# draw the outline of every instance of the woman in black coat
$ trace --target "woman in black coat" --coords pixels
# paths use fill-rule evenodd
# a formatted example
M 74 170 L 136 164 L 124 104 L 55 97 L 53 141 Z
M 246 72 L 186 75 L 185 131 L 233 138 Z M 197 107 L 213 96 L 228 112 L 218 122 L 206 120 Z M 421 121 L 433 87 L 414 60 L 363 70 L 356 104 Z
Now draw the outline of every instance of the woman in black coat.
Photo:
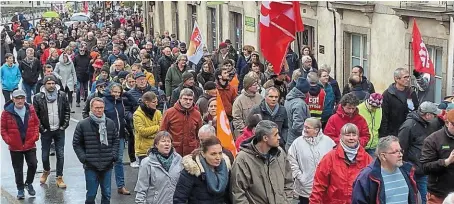
M 202 141 L 200 149 L 196 149 L 192 154 L 188 155 L 183 158 L 183 164 L 184 170 L 182 170 L 179 180 L 177 184 L 173 199 L 173 204 L 226 204 L 230 203 L 229 190 L 229 173 L 231 168 L 230 159 L 223 152 L 222 147 L 218 138 L 213 136 Z
M 200 84 L 202 88 L 206 82 L 210 81 L 215 82 L 214 69 L 212 63 L 204 62 L 202 66 L 201 72 L 197 75 L 197 80 Z

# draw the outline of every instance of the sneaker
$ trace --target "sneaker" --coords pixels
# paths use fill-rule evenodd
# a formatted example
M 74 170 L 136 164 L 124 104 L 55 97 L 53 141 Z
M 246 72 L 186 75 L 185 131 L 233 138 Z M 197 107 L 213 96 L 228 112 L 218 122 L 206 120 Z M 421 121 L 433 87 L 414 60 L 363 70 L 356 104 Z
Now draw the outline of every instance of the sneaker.
M 43 171 L 43 173 L 41 177 L 40 178 L 40 182 L 41 184 L 45 184 L 50 173 L 50 171 Z
M 80 107 L 80 103 L 76 103 L 76 107 Z
M 139 168 L 139 166 L 140 166 L 138 161 L 134 161 L 136 162 L 131 162 L 130 165 L 132 168 Z
M 19 200 L 23 200 L 25 197 L 24 190 L 18 190 L 17 199 Z
M 29 192 L 27 193 L 31 196 L 35 196 L 36 192 L 34 189 L 32 184 L 25 184 L 25 189 Z

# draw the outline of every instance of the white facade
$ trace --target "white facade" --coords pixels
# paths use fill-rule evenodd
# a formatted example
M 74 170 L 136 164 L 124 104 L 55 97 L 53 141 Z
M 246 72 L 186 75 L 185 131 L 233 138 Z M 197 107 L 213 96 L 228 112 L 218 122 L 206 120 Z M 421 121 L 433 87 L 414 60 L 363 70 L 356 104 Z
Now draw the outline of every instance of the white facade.
M 433 61 L 436 67 L 435 94 L 436 100 L 452 92 L 454 42 L 452 21 L 451 16 L 454 10 L 451 2 L 434 1 L 423 5 L 405 2 L 390 2 L 386 1 L 364 2 L 344 2 L 306 1 L 300 3 L 300 9 L 305 27 L 305 33 L 300 35 L 300 44 L 310 45 L 319 65 L 328 63 L 332 68 L 332 73 L 341 85 L 348 77 L 351 67 L 358 64 L 362 65 L 365 69 L 366 76 L 373 82 L 377 92 L 383 92 L 393 81 L 393 71 L 399 67 L 407 68 L 412 71 L 411 49 L 410 45 L 412 32 L 413 18 L 415 18 L 425 43 L 428 47 Z M 213 50 L 222 41 L 229 39 L 238 47 L 248 44 L 259 50 L 259 29 L 258 24 L 260 12 L 260 3 L 255 1 L 240 2 L 236 1 L 227 1 L 217 5 L 207 5 L 211 2 L 201 1 L 168 1 L 164 2 L 155 2 L 153 21 L 153 29 L 161 33 L 166 30 L 177 35 L 180 40 L 187 42 L 192 31 L 192 20 L 196 19 L 204 37 L 209 51 Z M 254 23 L 252 28 L 248 26 L 252 22 Z M 336 35 L 334 35 L 334 25 L 336 30 Z

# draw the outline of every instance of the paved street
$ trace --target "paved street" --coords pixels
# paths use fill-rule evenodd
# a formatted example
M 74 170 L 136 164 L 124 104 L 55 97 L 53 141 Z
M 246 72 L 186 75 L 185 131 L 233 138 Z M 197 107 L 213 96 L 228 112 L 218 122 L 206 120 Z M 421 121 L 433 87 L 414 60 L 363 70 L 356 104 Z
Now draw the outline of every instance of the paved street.
M 40 186 L 39 179 L 43 170 L 41 159 L 41 144 L 39 140 L 37 143 L 38 171 L 35 176 L 34 187 L 37 193 L 34 198 L 30 197 L 26 194 L 26 199 L 19 202 L 15 200 L 17 192 L 14 180 L 14 172 L 12 167 L 11 160 L 7 146 L 2 139 L 0 147 L 0 157 L 2 162 L 1 169 L 1 186 L 2 190 L 1 203 L 20 203 L 51 204 L 77 204 L 84 203 L 85 197 L 85 182 L 84 173 L 82 165 L 77 158 L 72 147 L 73 132 L 77 124 L 77 120 L 82 119 L 81 114 L 81 108 L 75 108 L 75 113 L 71 114 L 71 120 L 70 125 L 66 131 L 65 150 L 64 182 L 68 185 L 67 189 L 60 189 L 55 186 L 55 169 L 56 159 L 54 155 L 50 157 L 52 172 L 46 184 Z M 114 172 L 112 172 L 112 197 L 111 204 L 120 203 L 134 203 L 134 199 L 135 195 L 133 191 L 137 177 L 138 169 L 134 169 L 129 166 L 129 159 L 127 156 L 127 150 L 124 154 L 125 168 L 125 180 L 126 186 L 133 194 L 128 196 L 120 195 L 116 192 L 116 186 L 114 176 Z M 0 100 L 0 110 L 3 111 L 4 101 L 3 95 Z M 100 203 L 101 194 L 98 190 L 97 202 Z M 26 163 L 23 170 L 26 171 Z M 10 195 L 3 195 L 4 192 Z

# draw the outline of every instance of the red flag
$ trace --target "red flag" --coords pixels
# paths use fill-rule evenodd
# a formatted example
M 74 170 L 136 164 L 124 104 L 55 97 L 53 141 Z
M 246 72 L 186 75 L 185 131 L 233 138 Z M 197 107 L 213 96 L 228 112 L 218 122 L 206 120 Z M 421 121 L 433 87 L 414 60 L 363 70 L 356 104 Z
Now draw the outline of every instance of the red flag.
M 279 74 L 281 70 L 289 44 L 296 39 L 296 32 L 304 31 L 304 28 L 300 12 L 299 2 L 295 1 L 288 2 L 282 1 L 283 2 L 267 1 L 262 1 L 260 20 L 260 45 L 263 55 L 274 67 L 274 73 Z
M 89 10 L 88 6 L 88 2 L 86 1 L 83 2 L 84 13 L 87 14 L 88 14 L 88 10 Z
M 416 21 L 416 19 L 414 19 L 412 38 L 412 48 L 413 52 L 414 68 L 417 71 L 421 73 L 427 73 L 431 75 L 434 75 L 435 71 L 434 69 L 434 65 L 432 61 L 429 57 L 429 53 L 422 38 L 418 27 Z

